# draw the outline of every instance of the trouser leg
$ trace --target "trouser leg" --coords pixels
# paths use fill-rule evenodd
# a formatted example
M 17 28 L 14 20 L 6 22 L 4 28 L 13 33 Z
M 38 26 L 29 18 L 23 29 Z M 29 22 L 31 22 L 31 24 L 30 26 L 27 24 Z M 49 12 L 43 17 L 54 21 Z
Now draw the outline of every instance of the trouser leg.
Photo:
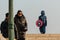
M 25 33 L 24 32 L 20 32 L 18 36 L 19 37 L 18 40 L 25 40 Z
M 45 27 L 40 27 L 42 28 L 39 28 L 41 34 L 45 34 L 46 30 Z

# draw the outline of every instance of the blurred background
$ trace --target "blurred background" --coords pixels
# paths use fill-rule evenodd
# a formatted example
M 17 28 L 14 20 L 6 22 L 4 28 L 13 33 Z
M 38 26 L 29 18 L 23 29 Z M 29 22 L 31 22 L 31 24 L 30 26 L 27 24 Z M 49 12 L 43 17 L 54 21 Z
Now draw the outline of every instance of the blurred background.
M 18 10 L 22 10 L 24 15 L 25 15 L 26 18 L 28 23 L 28 29 L 27 34 L 40 34 L 39 29 L 40 28 L 36 27 L 36 21 L 40 15 L 41 10 L 44 10 L 47 17 L 48 24 L 47 25 L 46 30 L 46 34 L 60 34 L 60 17 L 59 19 L 60 15 L 60 0 L 14 0 L 14 17 L 15 15 L 16 14 Z M 8 6 L 9 8 L 8 2 L 9 4 L 8 0 L 0 0 L 0 25 L 1 23 L 5 18 L 5 15 L 8 11 Z

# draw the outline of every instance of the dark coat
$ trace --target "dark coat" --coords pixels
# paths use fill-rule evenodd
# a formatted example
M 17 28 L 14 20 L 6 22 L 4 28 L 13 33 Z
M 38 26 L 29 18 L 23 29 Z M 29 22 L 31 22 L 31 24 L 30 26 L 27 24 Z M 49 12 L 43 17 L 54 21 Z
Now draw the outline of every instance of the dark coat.
M 41 26 L 39 29 L 42 34 L 45 34 L 46 30 L 47 23 L 47 19 L 45 15 L 44 16 L 40 15 L 42 16 L 39 16 L 39 20 L 42 20 L 43 22 L 42 28 Z
M 8 38 L 8 21 L 5 19 L 1 24 L 1 32 L 4 38 Z M 16 30 L 14 25 L 14 32 L 16 33 Z M 15 39 L 16 37 L 16 36 L 15 34 Z
M 42 20 L 43 21 L 43 25 L 46 26 L 47 26 L 47 17 L 45 16 L 39 16 L 39 20 Z
M 20 36 L 25 34 L 22 32 L 26 32 L 27 30 L 27 23 L 24 15 L 21 17 L 17 17 L 19 16 L 15 15 L 14 20 L 16 32 L 15 35 L 20 37 Z M 20 34 L 21 33 L 23 34 Z
M 16 15 L 14 19 L 14 22 L 17 28 L 17 30 L 21 32 L 22 30 L 23 32 L 26 31 L 28 30 L 24 28 L 27 28 L 27 24 L 26 20 L 24 16 L 20 17 L 19 17 Z
M 3 37 L 8 38 L 8 23 L 5 19 L 1 24 L 1 32 L 3 36 Z

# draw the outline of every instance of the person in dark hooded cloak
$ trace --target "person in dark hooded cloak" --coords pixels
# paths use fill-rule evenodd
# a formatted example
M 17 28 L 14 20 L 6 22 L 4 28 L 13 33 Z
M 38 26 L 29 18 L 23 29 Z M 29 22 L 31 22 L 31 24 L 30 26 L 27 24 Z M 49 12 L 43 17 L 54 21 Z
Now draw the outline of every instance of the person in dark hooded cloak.
M 39 29 L 41 33 L 41 34 L 45 34 L 46 32 L 47 21 L 47 17 L 45 15 L 45 11 L 43 10 L 42 9 L 41 14 L 39 17 L 39 21 L 40 19 L 43 23 L 44 24 L 40 27 L 39 28 Z

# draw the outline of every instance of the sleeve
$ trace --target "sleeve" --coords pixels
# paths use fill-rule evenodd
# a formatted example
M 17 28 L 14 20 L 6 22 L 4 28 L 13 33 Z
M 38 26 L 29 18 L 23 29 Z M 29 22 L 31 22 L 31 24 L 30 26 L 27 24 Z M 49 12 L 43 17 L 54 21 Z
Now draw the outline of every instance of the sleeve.
M 45 24 L 47 27 L 47 16 L 45 19 Z
M 0 26 L 0 31 L 1 29 L 1 24 Z
M 27 25 L 27 21 L 25 21 L 25 30 L 27 31 L 28 30 Z
M 25 21 L 25 25 L 27 28 L 27 21 Z
M 14 21 L 14 23 L 17 27 L 19 25 L 18 20 L 15 16 Z
M 1 24 L 1 34 L 3 31 L 3 21 Z

